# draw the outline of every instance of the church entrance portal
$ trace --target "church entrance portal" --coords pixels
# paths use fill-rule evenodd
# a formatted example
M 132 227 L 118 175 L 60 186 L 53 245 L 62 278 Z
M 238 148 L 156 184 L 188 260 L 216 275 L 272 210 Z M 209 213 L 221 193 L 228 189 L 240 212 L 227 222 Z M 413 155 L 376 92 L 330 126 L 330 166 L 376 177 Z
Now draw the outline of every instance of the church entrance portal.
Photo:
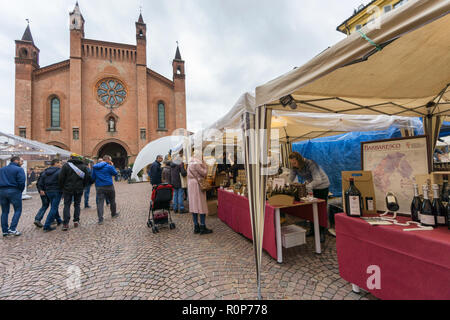
M 116 168 L 122 169 L 128 166 L 128 155 L 126 150 L 120 144 L 114 143 L 109 143 L 101 147 L 98 154 L 99 158 L 103 158 L 106 155 L 110 155 L 114 164 Z

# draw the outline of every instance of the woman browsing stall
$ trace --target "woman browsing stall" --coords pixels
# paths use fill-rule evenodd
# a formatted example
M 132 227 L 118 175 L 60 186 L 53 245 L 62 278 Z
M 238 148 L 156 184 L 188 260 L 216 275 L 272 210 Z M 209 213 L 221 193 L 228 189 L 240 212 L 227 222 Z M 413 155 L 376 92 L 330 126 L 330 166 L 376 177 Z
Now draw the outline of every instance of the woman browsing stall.
M 290 182 L 293 183 L 299 175 L 305 181 L 308 192 L 312 192 L 314 197 L 320 199 L 327 201 L 328 198 L 330 182 L 328 177 L 324 171 L 315 161 L 305 158 L 297 152 L 290 153 L 289 160 L 291 165 Z M 320 226 L 320 234 L 321 242 L 325 242 L 325 228 Z M 306 236 L 310 236 L 314 235 L 314 229 L 311 222 L 309 223 L 310 229 Z

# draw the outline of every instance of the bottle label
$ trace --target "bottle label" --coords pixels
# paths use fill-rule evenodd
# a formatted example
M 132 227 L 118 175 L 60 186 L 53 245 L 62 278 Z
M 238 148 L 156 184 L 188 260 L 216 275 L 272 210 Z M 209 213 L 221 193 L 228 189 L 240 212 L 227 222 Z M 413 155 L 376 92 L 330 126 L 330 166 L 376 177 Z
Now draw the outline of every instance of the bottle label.
M 367 200 L 367 210 L 370 211 L 374 211 L 374 201 L 372 200 Z
M 421 217 L 421 223 L 423 224 L 430 225 L 434 226 L 435 224 L 435 216 L 431 215 L 426 215 L 422 214 Z
M 443 225 L 445 225 L 445 217 L 443 216 L 438 216 L 437 219 L 438 224 Z
M 349 197 L 350 211 L 350 215 L 353 216 L 361 216 L 360 199 L 360 197 L 358 196 L 351 196 Z

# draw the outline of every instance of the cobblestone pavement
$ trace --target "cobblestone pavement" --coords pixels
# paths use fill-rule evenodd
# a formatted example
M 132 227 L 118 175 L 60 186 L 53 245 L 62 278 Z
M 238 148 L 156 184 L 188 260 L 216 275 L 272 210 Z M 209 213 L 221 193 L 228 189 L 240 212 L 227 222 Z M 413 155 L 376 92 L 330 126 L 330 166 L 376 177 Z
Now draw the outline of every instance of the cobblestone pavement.
M 252 243 L 233 231 L 216 217 L 207 217 L 207 225 L 214 230 L 213 234 L 204 236 L 194 235 L 192 229 L 191 215 L 172 215 L 178 228 L 174 230 L 164 229 L 155 236 L 146 225 L 151 187 L 147 184 L 135 184 L 117 183 L 116 187 L 118 207 L 121 214 L 115 221 L 108 217 L 109 209 L 105 211 L 105 225 L 97 225 L 96 208 L 81 211 L 81 227 L 73 230 L 73 224 L 68 232 L 57 230 L 47 234 L 33 225 L 34 217 L 40 205 L 39 195 L 35 195 L 32 200 L 24 201 L 24 211 L 18 228 L 24 235 L 0 239 L 0 299 L 157 299 L 186 299 L 190 300 L 205 299 L 256 299 L 255 267 Z M 339 277 L 334 237 L 327 237 L 322 256 L 313 253 L 313 239 L 309 238 L 306 246 L 284 250 L 285 263 L 280 265 L 264 252 L 262 266 L 262 293 L 264 299 L 329 299 L 342 300 L 375 299 L 365 292 L 360 295 L 352 293 L 350 284 Z M 95 188 L 91 192 L 91 206 L 95 199 Z M 79 282 L 75 281 L 78 269 L 80 273 Z

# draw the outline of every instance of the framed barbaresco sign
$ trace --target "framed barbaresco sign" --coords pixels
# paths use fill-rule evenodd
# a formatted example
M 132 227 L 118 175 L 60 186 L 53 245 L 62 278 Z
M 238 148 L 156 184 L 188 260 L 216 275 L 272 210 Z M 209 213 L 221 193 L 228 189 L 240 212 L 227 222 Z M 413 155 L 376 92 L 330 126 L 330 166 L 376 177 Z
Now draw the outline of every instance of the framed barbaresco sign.
M 363 171 L 372 171 L 374 183 L 376 201 L 378 210 L 387 211 L 385 198 L 388 192 L 392 192 L 397 198 L 400 208 L 398 212 L 404 214 L 410 214 L 410 210 L 411 202 L 414 196 L 414 186 L 416 176 L 429 174 L 429 148 L 426 136 L 410 137 L 378 141 L 362 142 L 361 145 L 362 154 L 361 158 Z

